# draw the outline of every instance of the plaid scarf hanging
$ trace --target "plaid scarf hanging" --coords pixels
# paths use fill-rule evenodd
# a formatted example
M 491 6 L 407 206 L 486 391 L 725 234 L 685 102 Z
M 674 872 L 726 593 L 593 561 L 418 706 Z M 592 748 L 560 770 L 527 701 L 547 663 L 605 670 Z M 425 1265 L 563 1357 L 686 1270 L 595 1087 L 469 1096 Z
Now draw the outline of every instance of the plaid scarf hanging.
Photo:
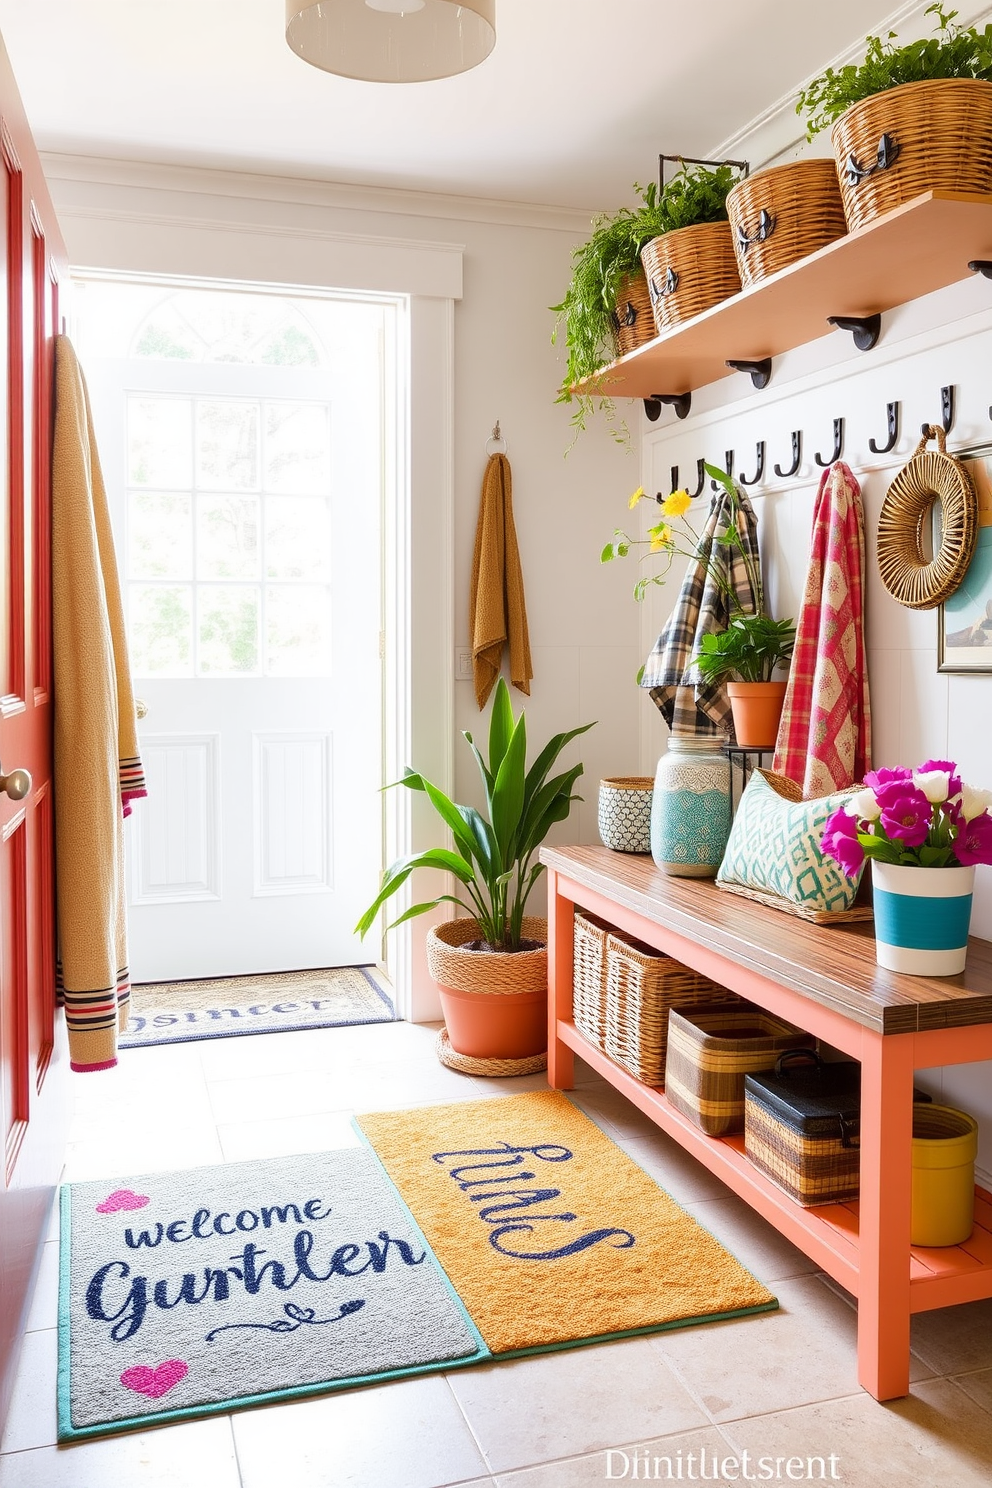
M 700 652 L 703 635 L 726 630 L 731 613 L 728 591 L 732 591 L 742 612 L 754 612 L 760 597 L 754 593 L 742 553 L 733 545 L 718 540 L 733 518 L 730 494 L 721 488 L 714 494 L 696 552 L 687 569 L 676 605 L 647 659 L 640 686 L 647 688 L 673 734 L 679 737 L 719 738 L 730 731 L 730 707 L 725 685 L 705 682 L 690 661 Z M 737 486 L 737 530 L 760 582 L 760 560 L 757 539 L 757 521 L 746 492 Z

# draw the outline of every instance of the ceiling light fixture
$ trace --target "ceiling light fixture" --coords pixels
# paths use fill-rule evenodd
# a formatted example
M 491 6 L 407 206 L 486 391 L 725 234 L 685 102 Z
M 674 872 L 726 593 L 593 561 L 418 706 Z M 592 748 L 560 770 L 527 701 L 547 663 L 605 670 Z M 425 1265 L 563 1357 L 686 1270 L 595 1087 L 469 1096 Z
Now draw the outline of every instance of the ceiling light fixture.
M 445 77 L 469 70 L 485 60 L 495 44 L 495 0 L 317 0 L 286 0 L 286 39 L 291 49 L 311 65 L 344 77 L 377 82 L 418 82 Z

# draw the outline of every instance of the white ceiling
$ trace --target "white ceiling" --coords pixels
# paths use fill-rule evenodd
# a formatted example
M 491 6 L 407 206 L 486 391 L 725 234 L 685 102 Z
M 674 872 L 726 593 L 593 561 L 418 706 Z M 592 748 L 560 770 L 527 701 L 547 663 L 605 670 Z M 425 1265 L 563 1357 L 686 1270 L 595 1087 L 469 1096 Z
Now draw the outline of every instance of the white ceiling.
M 368 84 L 325 75 L 295 57 L 284 42 L 284 0 L 0 0 L 0 25 L 38 145 L 47 151 L 216 167 L 581 208 L 611 208 L 631 198 L 631 182 L 654 177 L 659 150 L 705 156 L 891 15 L 894 0 L 649 0 L 497 0 L 497 45 L 487 62 L 462 77 L 409 85 Z

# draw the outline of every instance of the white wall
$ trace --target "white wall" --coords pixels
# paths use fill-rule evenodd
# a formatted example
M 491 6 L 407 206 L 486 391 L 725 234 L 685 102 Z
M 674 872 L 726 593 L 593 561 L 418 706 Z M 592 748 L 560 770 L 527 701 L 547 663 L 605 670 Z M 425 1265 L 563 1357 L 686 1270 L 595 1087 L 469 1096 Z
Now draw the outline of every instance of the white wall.
M 526 701 L 529 735 L 538 749 L 550 734 L 596 718 L 599 726 L 569 750 L 568 761 L 585 760 L 584 805 L 555 832 L 559 840 L 595 840 L 596 789 L 600 775 L 636 772 L 639 696 L 630 682 L 638 664 L 638 621 L 625 575 L 599 568 L 598 553 L 613 525 L 613 512 L 638 481 L 637 439 L 625 452 L 596 419 L 569 456 L 569 410 L 553 402 L 561 376 L 560 351 L 550 345 L 551 313 L 567 283 L 572 245 L 586 237 L 589 223 L 580 213 L 226 173 L 49 156 L 45 164 L 72 264 L 83 267 L 413 292 L 415 338 L 421 321 L 438 347 L 432 365 L 442 367 L 446 320 L 436 309 L 453 304 L 453 389 L 413 387 L 412 473 L 415 552 L 414 606 L 437 611 L 422 629 L 412 664 L 419 683 L 411 700 L 415 764 L 464 799 L 479 802 L 476 768 L 459 729 L 484 733 L 470 683 L 453 683 L 453 645 L 467 644 L 469 579 L 486 440 L 497 417 L 508 442 L 535 671 L 530 701 L 514 691 L 515 706 Z M 437 1016 L 418 947 L 424 927 L 416 926 L 411 967 L 414 1017 Z M 429 814 L 415 818 L 415 841 L 425 847 L 437 835 Z M 429 404 L 429 438 L 418 422 L 417 402 Z M 449 520 L 434 521 L 451 494 Z
M 804 584 L 813 502 L 821 471 L 812 463 L 815 450 L 830 457 L 834 417 L 846 418 L 844 458 L 861 482 L 865 501 L 868 568 L 866 630 L 876 765 L 914 765 L 931 756 L 955 759 L 969 783 L 992 788 L 992 677 L 937 673 L 936 612 L 914 612 L 895 603 L 878 580 L 875 541 L 879 513 L 888 485 L 916 447 L 922 422 L 940 422 L 940 387 L 953 383 L 957 397 L 956 420 L 948 442 L 952 451 L 992 438 L 988 367 L 992 338 L 992 284 L 969 275 L 967 280 L 883 315 L 882 337 L 873 352 L 857 353 L 849 335 L 839 331 L 774 360 L 769 388 L 755 393 L 748 379 L 737 374 L 695 393 L 691 416 L 683 425 L 664 415 L 664 425 L 644 437 L 644 485 L 650 491 L 670 489 L 669 466 L 679 463 L 685 476 L 693 476 L 698 456 L 720 465 L 731 448 L 748 477 L 754 472 L 756 440 L 767 440 L 768 473 L 761 486 L 751 488 L 771 609 L 776 616 L 796 614 Z M 992 1065 L 978 1064 L 936 1072 L 923 1082 L 936 1094 L 981 1118 L 980 1162 L 987 1174 L 992 1170 Z M 992 939 L 992 867 L 977 870 L 972 933 Z M 886 402 L 900 400 L 903 432 L 894 452 L 884 457 L 871 454 L 867 438 L 886 442 Z M 791 465 L 790 433 L 804 430 L 803 465 L 796 479 L 785 482 L 771 473 L 774 462 Z M 645 614 L 642 644 L 645 654 L 675 596 L 667 587 L 650 615 Z M 649 716 L 644 728 L 642 762 L 648 766 L 663 744 L 664 726 Z

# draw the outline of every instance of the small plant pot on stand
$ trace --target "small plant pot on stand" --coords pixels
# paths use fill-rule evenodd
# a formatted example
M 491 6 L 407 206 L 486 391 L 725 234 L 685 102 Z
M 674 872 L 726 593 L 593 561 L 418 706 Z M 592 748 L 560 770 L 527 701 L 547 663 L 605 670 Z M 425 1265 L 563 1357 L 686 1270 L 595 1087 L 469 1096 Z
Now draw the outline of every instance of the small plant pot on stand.
M 787 683 L 783 680 L 766 682 L 727 682 L 727 691 L 731 705 L 736 743 L 743 748 L 774 747 L 783 708 Z
M 477 922 L 468 918 L 449 921 L 432 928 L 426 940 L 429 971 L 437 984 L 446 1026 L 438 1042 L 438 1054 L 444 1064 L 466 1073 L 497 1076 L 530 1073 L 547 1067 L 547 920 L 534 917 L 523 919 L 522 933 L 529 947 L 516 952 L 488 951 L 476 947 L 481 936 Z

